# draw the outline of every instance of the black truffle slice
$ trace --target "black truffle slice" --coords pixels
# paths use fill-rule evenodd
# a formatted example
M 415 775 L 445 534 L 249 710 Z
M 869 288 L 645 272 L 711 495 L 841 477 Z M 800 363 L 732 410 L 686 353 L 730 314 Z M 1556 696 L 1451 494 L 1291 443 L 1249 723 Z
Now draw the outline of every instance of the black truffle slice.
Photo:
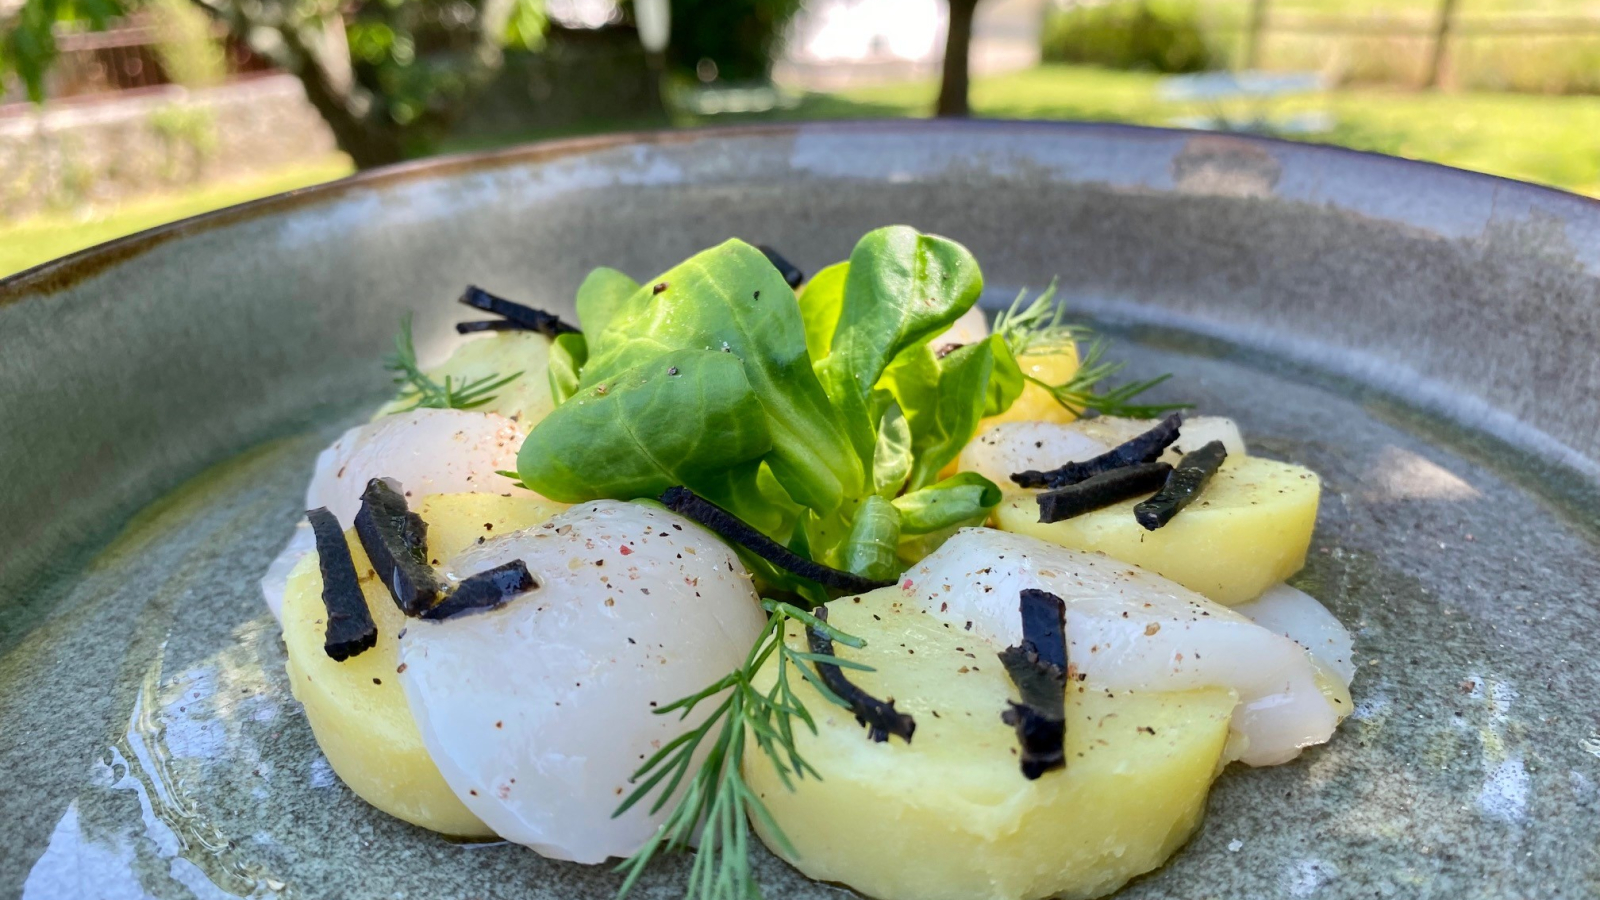
M 1041 523 L 1052 523 L 1075 517 L 1120 502 L 1157 491 L 1167 484 L 1172 467 L 1165 463 L 1157 462 L 1122 467 L 1098 474 L 1084 481 L 1037 495 Z
M 1180 414 L 1173 413 L 1165 418 L 1153 428 L 1098 456 L 1085 461 L 1071 462 L 1049 471 L 1029 470 L 1012 474 L 1010 479 L 1023 488 L 1061 488 L 1084 481 L 1096 475 L 1122 467 L 1153 462 L 1178 438 L 1182 420 Z
M 341 661 L 357 655 L 374 646 L 377 639 L 377 629 L 363 594 L 343 530 L 331 512 L 326 507 L 308 511 L 306 515 L 313 531 L 323 583 L 322 597 L 326 612 L 325 651 L 332 660 Z
M 880 588 L 892 586 L 895 582 L 873 580 L 845 571 L 832 568 L 802 557 L 779 544 L 733 514 L 682 486 L 666 490 L 658 499 L 669 509 L 706 527 L 727 541 L 742 547 L 778 567 L 827 587 L 851 593 L 861 593 Z
M 1020 766 L 1024 776 L 1031 781 L 1051 770 L 1064 767 L 1066 648 L 1064 625 L 1065 604 L 1058 596 L 1042 590 L 1028 589 L 1020 592 L 1020 610 L 1023 628 L 1023 642 L 1000 652 L 999 657 L 1019 691 L 1021 702 L 1010 701 L 1010 708 L 1002 714 L 1002 720 L 1015 728 L 1021 749 Z
M 565 322 L 553 314 L 507 300 L 470 284 L 459 299 L 462 304 L 497 315 L 517 329 L 535 331 L 552 338 L 564 333 L 581 333 L 579 329 Z M 482 327 L 468 322 L 469 330 L 482 330 Z
M 485 332 L 521 331 L 527 329 L 515 322 L 501 319 L 496 320 L 461 322 L 456 323 L 455 328 L 458 334 L 467 334 Z
M 520 594 L 538 587 L 538 583 L 521 559 L 510 562 L 475 574 L 463 580 L 437 604 L 421 612 L 421 619 L 440 621 L 498 608 Z
M 814 662 L 816 670 L 825 685 L 849 706 L 859 723 L 867 727 L 869 738 L 875 742 L 886 742 L 891 733 L 910 743 L 916 727 L 913 716 L 895 711 L 893 700 L 880 700 L 871 696 L 847 678 L 839 666 L 822 662 Z M 812 654 L 831 657 L 835 656 L 832 639 L 808 625 L 807 632 L 809 647 Z M 819 606 L 812 612 L 818 619 L 827 622 L 827 607 Z
M 775 250 L 767 245 L 757 245 L 757 249 L 764 254 L 779 272 L 791 288 L 797 288 L 805 279 L 804 272 Z
M 375 570 L 389 590 L 400 610 L 408 616 L 417 616 L 435 603 L 441 593 L 438 580 L 427 559 L 427 525 L 417 514 L 409 510 L 405 498 L 382 478 L 374 478 L 368 482 L 362 496 L 362 504 L 354 522 L 356 532 Z
M 1156 495 L 1134 507 L 1135 519 L 1146 529 L 1152 531 L 1162 527 L 1199 496 L 1213 475 L 1217 472 L 1227 455 L 1225 447 L 1220 441 L 1213 441 L 1185 455 L 1166 479 L 1164 485 Z

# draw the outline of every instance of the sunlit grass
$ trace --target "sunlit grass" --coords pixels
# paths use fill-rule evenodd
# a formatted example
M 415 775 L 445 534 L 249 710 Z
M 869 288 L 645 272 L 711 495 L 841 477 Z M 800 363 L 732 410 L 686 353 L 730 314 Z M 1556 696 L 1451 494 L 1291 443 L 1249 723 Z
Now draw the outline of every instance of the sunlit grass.
M 1600 97 L 1353 89 L 1263 102 L 1236 101 L 1216 106 L 1164 102 L 1159 96 L 1160 75 L 1052 65 L 1023 72 L 977 80 L 971 92 L 975 115 L 989 117 L 1110 121 L 1157 125 L 1219 113 L 1231 122 L 1245 122 L 1265 112 L 1269 120 L 1304 112 L 1328 113 L 1334 123 L 1331 131 L 1299 138 L 1432 161 L 1600 196 Z M 67 253 L 172 220 L 348 174 L 350 164 L 340 156 L 261 177 L 140 200 L 100 215 L 53 214 L 10 225 L 0 224 L 0 277 Z M 717 117 L 712 123 L 759 119 L 898 117 L 928 115 L 936 85 L 920 82 L 853 89 L 844 93 L 807 95 L 798 107 L 754 117 Z M 595 123 L 596 132 L 640 126 L 638 122 Z M 489 149 L 493 142 L 479 142 L 450 149 Z M 551 136 L 529 134 L 505 142 Z
M 1327 133 L 1287 136 L 1436 162 L 1600 196 L 1600 97 L 1588 95 L 1539 95 L 1488 93 L 1413 92 L 1390 89 L 1353 89 L 1264 101 L 1234 101 L 1218 105 L 1164 102 L 1157 94 L 1162 75 L 1047 64 L 1033 70 L 976 81 L 971 95 L 974 114 L 985 117 L 1111 121 L 1158 125 L 1219 113 L 1230 122 L 1246 122 L 1263 115 L 1270 121 L 1301 113 L 1329 113 L 1334 126 Z M 926 115 L 937 90 L 931 82 L 857 89 L 842 95 L 812 95 L 788 117 Z
M 140 198 L 111 208 L 49 213 L 10 223 L 0 222 L 0 276 L 11 274 L 88 247 L 172 221 L 348 175 L 354 170 L 344 155 L 334 155 L 329 158 L 227 183 L 207 185 L 188 190 Z

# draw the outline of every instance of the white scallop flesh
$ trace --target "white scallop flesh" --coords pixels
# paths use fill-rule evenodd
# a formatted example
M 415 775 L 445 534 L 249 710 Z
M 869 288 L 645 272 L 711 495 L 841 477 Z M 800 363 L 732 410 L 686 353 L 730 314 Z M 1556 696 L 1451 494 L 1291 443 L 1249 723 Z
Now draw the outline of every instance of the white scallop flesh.
M 293 535 L 278 555 L 269 565 L 259 584 L 266 603 L 274 617 L 281 623 L 281 612 L 289 576 L 302 558 L 315 550 L 315 537 L 308 523 L 303 521 L 296 525 Z
M 978 342 L 988 337 L 990 333 L 988 314 L 975 303 L 945 331 L 930 341 L 928 345 L 936 350 L 950 344 L 966 345 Z
M 998 424 L 981 433 L 964 447 L 958 459 L 958 469 L 977 473 L 1006 489 L 1017 489 L 1010 475 L 1027 470 L 1049 470 L 1069 462 L 1086 460 L 1104 453 L 1116 444 L 1087 434 L 1074 423 L 1012 421 Z
M 377 477 L 391 478 L 402 484 L 413 507 L 419 498 L 436 493 L 493 492 L 528 492 L 496 471 L 516 469 L 516 457 L 526 433 L 516 422 L 497 414 L 455 409 L 420 409 L 399 413 L 350 429 L 319 455 L 306 498 L 307 510 L 326 506 L 347 528 L 352 523 L 368 480 Z
M 1312 596 L 1280 582 L 1254 601 L 1231 608 L 1274 633 L 1281 634 L 1301 645 L 1348 688 L 1357 672 L 1353 657 L 1353 637 L 1334 615 Z
M 711 709 L 704 705 L 684 720 L 652 710 L 699 691 L 740 666 L 766 623 L 749 574 L 730 549 L 702 527 L 657 507 L 599 500 L 572 508 L 541 525 L 491 539 L 446 562 L 445 576 L 458 578 L 517 559 L 523 560 L 539 585 L 499 609 L 440 622 L 412 621 L 400 637 L 400 681 L 430 756 L 461 801 L 499 835 L 554 859 L 593 863 L 633 854 L 654 833 L 673 805 L 650 815 L 655 796 L 613 819 L 611 814 L 634 788 L 627 780 L 658 748 L 702 722 Z
M 349 430 L 318 456 L 305 500 L 306 510 L 327 507 L 345 528 L 351 527 L 368 480 L 385 476 L 401 484 L 412 507 L 424 496 L 440 493 L 484 492 L 533 494 L 496 472 L 516 469 L 516 455 L 526 434 L 516 422 L 497 414 L 455 409 L 420 409 L 384 417 Z M 315 548 L 308 531 L 295 533 L 261 581 L 262 594 L 275 617 L 279 617 L 287 578 L 299 559 Z
M 985 528 L 965 529 L 905 574 L 899 589 L 908 601 L 1003 648 L 1021 642 L 1020 591 L 1031 588 L 1049 591 L 1065 600 L 1069 663 L 1088 684 L 1107 689 L 1178 691 L 1207 687 L 1233 688 L 1240 699 L 1231 722 L 1242 761 L 1255 766 L 1279 764 L 1295 757 L 1305 747 L 1326 742 L 1338 723 L 1337 711 L 1318 688 L 1315 662 L 1299 644 L 1164 578 L 1105 556 L 1072 550 L 1025 536 Z
M 1027 470 L 1048 471 L 1069 463 L 1087 461 L 1152 428 L 1155 423 L 1149 420 L 1099 417 L 1067 423 L 1033 422 L 1007 422 L 996 425 L 979 435 L 964 448 L 959 459 L 959 469 L 979 473 L 1003 487 L 1013 487 L 1010 474 Z M 1211 416 L 1196 416 L 1184 420 L 1178 440 L 1161 456 L 1162 461 L 1176 463 L 1187 450 L 1197 449 L 1213 440 L 1221 440 L 1230 455 L 1246 455 L 1246 448 L 1238 427 L 1231 419 Z
M 1248 451 L 1240 429 L 1233 420 L 1224 416 L 1184 416 L 1178 438 L 1161 457 L 1162 462 L 1176 463 L 1183 454 L 1196 450 L 1212 441 L 1221 441 L 1230 456 L 1245 456 Z M 1066 427 L 1075 428 L 1112 446 L 1122 443 L 1151 429 L 1157 423 L 1153 420 L 1104 416 L 1070 423 Z

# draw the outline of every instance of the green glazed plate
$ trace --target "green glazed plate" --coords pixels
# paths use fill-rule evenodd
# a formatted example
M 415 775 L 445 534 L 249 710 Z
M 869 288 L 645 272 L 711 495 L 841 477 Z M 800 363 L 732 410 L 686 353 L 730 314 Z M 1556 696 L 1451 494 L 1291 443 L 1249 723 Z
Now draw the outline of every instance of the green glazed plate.
M 1395 159 L 1259 139 L 1096 125 L 990 122 L 900 122 L 784 126 L 575 140 L 381 170 L 142 233 L 0 281 L 0 898 L 609 898 L 620 881 L 610 869 L 549 862 L 515 846 L 458 847 L 367 808 L 330 771 L 285 683 L 283 650 L 255 583 L 297 519 L 314 455 L 386 390 L 379 363 L 403 310 L 414 310 L 423 351 L 444 341 L 461 286 L 470 282 L 562 312 L 588 269 L 604 263 L 644 277 L 730 235 L 774 245 L 808 270 L 846 256 L 857 235 L 899 221 L 964 241 L 983 263 L 994 304 L 1057 276 L 1076 309 L 1112 334 L 1133 375 L 1175 372 L 1166 394 L 1237 419 L 1260 452 L 1316 468 L 1327 486 L 1310 564 L 1296 580 L 1350 625 L 1358 644 L 1357 711 L 1331 743 L 1277 769 L 1230 768 L 1216 783 L 1201 832 L 1169 865 L 1126 888 L 1123 898 L 1588 898 L 1600 890 L 1600 205 L 1541 188 Z M 757 873 L 769 898 L 843 897 L 762 853 Z M 675 898 L 685 867 L 669 860 L 648 878 L 639 897 Z

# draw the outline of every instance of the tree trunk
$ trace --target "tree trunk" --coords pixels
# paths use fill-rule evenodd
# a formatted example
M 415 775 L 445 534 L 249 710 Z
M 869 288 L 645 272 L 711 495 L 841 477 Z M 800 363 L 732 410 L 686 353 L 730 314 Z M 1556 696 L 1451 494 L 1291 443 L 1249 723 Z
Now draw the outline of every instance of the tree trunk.
M 941 117 L 966 117 L 970 113 L 968 100 L 969 84 L 969 59 L 972 26 L 975 10 L 980 0 L 949 0 L 949 19 L 946 44 L 943 61 L 941 87 L 934 114 Z
M 391 124 L 387 128 L 372 113 L 362 117 L 351 110 L 348 93 L 342 93 L 327 72 L 313 60 L 307 60 L 294 74 L 301 82 L 308 100 L 328 125 L 340 150 L 348 154 L 358 170 L 395 163 L 405 159 L 398 126 Z
M 279 3 L 247 3 L 236 0 L 194 0 L 202 8 L 226 25 L 231 34 L 299 80 L 311 104 L 327 124 L 338 146 L 361 169 L 396 163 L 405 158 L 401 127 L 388 117 L 379 99 L 356 84 L 332 53 L 346 53 L 342 25 L 335 11 L 320 23 L 313 18 L 301 21 L 293 13 L 291 5 Z M 277 40 L 261 41 L 263 33 L 273 34 Z

